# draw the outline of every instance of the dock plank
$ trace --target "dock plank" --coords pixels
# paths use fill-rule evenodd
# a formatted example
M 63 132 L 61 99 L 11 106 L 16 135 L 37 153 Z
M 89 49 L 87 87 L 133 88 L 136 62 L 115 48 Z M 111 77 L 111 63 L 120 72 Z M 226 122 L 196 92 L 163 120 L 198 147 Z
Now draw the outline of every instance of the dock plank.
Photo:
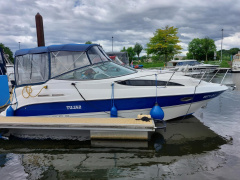
M 148 130 L 153 131 L 155 126 L 154 122 L 151 120 L 147 121 L 137 120 L 133 118 L 80 118 L 60 117 L 0 117 L 0 128 L 32 128 L 51 129 L 49 128 L 58 129 L 92 129 L 113 130 L 118 129 L 127 130 L 131 129 L 145 131 L 143 130 L 150 131 Z

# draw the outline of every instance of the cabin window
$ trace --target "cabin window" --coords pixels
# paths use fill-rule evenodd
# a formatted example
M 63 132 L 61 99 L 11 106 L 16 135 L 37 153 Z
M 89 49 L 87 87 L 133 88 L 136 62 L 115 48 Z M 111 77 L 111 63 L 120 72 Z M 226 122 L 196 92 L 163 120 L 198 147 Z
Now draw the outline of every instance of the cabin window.
M 123 81 L 119 81 L 118 84 L 126 85 L 131 86 L 156 86 L 156 81 L 154 80 L 127 80 Z M 169 86 L 184 86 L 184 85 L 177 83 L 173 82 L 169 82 L 167 83 L 167 81 L 157 81 L 157 86 L 166 86 L 166 83 L 168 87 Z
M 17 56 L 16 59 L 15 67 L 16 77 L 16 81 L 17 85 L 32 84 L 41 83 L 47 81 L 49 77 L 49 71 L 48 54 L 46 53 L 42 53 L 44 54 L 29 54 L 21 56 Z
M 90 65 L 90 63 L 86 54 L 86 52 L 78 52 L 62 51 L 58 51 L 56 52 L 51 52 L 51 77 L 55 77 L 62 74 L 75 69 L 89 65 Z

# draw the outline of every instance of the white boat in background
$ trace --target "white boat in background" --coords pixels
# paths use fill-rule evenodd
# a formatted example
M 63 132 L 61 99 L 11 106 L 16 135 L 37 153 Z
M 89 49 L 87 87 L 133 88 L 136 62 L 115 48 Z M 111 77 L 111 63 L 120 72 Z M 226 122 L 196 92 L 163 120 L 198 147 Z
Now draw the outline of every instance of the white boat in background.
M 112 112 L 113 107 L 115 107 L 119 117 L 126 118 L 135 118 L 140 114 L 149 114 L 151 110 L 157 102 L 164 112 L 164 120 L 169 120 L 174 118 L 191 114 L 201 107 L 206 105 L 212 98 L 216 97 L 229 88 L 220 84 L 211 83 L 185 76 L 179 75 L 173 75 L 173 73 L 165 73 L 157 74 L 150 71 L 137 71 L 129 67 L 120 65 L 113 62 L 99 45 L 95 44 L 68 44 L 64 45 L 55 45 L 30 49 L 24 49 L 16 51 L 15 56 L 15 78 L 16 87 L 12 103 L 2 114 L 5 117 L 12 107 L 14 111 L 13 116 L 39 116 L 62 117 L 103 117 L 101 118 L 109 117 Z
M 109 57 L 112 56 L 118 57 L 117 58 L 121 61 L 116 60 L 119 62 L 117 63 L 121 63 L 121 62 L 125 64 L 127 67 L 129 64 L 129 60 L 128 53 L 126 52 L 106 52 L 106 53 Z M 115 59 L 114 57 L 113 61 Z
M 234 55 L 233 58 L 232 65 L 232 69 L 231 69 L 233 73 L 237 73 L 240 72 L 240 52 L 237 53 L 239 54 Z
M 126 65 L 117 57 L 119 56 L 109 56 L 110 59 L 114 62 L 121 65 Z
M 191 74 L 196 73 L 206 72 L 211 73 L 215 71 L 219 66 L 220 65 L 214 65 L 201 63 L 196 60 L 172 60 L 168 62 L 167 65 L 166 69 L 170 70 L 171 71 L 178 71 Z

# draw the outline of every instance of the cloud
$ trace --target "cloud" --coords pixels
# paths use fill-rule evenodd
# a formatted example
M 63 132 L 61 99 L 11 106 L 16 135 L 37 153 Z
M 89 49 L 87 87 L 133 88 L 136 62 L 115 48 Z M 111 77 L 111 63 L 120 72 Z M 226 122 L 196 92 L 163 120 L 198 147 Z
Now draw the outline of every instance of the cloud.
M 223 40 L 219 40 L 215 42 L 216 45 L 218 49 L 221 49 L 221 42 L 222 44 L 222 49 L 229 49 L 233 47 L 237 47 L 240 48 L 239 45 L 240 47 L 240 32 L 236 33 L 228 37 L 224 37 Z
M 238 25 L 239 17 L 240 2 L 236 0 L 225 1 L 221 0 L 216 1 L 212 0 L 198 0 L 194 1 L 184 0 L 154 0 L 150 1 L 144 0 L 115 0 L 111 1 L 107 0 L 77 0 L 73 1 L 65 0 L 35 0 L 31 1 L 25 0 L 13 0 L 9 1 L 0 1 L 0 18 L 1 22 L 0 31 L 0 38 L 2 43 L 11 48 L 14 53 L 17 50 L 20 42 L 22 48 L 29 48 L 37 46 L 35 23 L 35 16 L 38 12 L 43 16 L 45 37 L 45 45 L 71 43 L 83 43 L 90 41 L 101 44 L 106 51 L 112 51 L 112 36 L 113 40 L 114 50 L 119 51 L 124 47 L 134 46 L 136 42 L 140 43 L 144 48 L 149 41 L 149 39 L 158 28 L 163 28 L 167 25 L 177 27 L 179 36 L 183 50 L 184 55 L 187 51 L 187 44 L 194 38 L 200 38 L 209 37 L 215 41 L 218 49 L 222 39 L 221 29 L 224 29 L 224 35 L 223 48 L 228 49 L 235 47 L 239 47 L 239 38 L 240 26 Z

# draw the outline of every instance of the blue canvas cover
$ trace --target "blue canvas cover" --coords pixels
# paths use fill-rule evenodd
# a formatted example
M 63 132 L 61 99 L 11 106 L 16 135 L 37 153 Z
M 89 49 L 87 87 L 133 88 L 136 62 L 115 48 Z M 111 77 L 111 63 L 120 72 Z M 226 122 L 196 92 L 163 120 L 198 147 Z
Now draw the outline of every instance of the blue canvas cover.
M 54 45 L 48 46 L 48 48 L 49 52 L 60 51 L 86 51 L 91 47 L 96 45 L 98 44 L 65 44 L 61 45 Z
M 15 56 L 18 56 L 28 54 L 37 54 L 49 52 L 60 51 L 87 51 L 90 47 L 98 45 L 96 44 L 63 44 L 61 45 L 54 45 L 42 47 L 38 47 L 29 49 L 23 49 L 16 51 Z
M 7 75 L 0 75 L 0 86 L 1 84 L 0 93 L 0 106 L 3 106 L 10 103 L 9 99 L 10 97 L 9 89 L 8 84 L 8 79 Z
M 30 49 L 19 49 L 21 50 L 17 50 L 15 53 L 15 56 L 18 56 L 28 54 L 28 53 Z

